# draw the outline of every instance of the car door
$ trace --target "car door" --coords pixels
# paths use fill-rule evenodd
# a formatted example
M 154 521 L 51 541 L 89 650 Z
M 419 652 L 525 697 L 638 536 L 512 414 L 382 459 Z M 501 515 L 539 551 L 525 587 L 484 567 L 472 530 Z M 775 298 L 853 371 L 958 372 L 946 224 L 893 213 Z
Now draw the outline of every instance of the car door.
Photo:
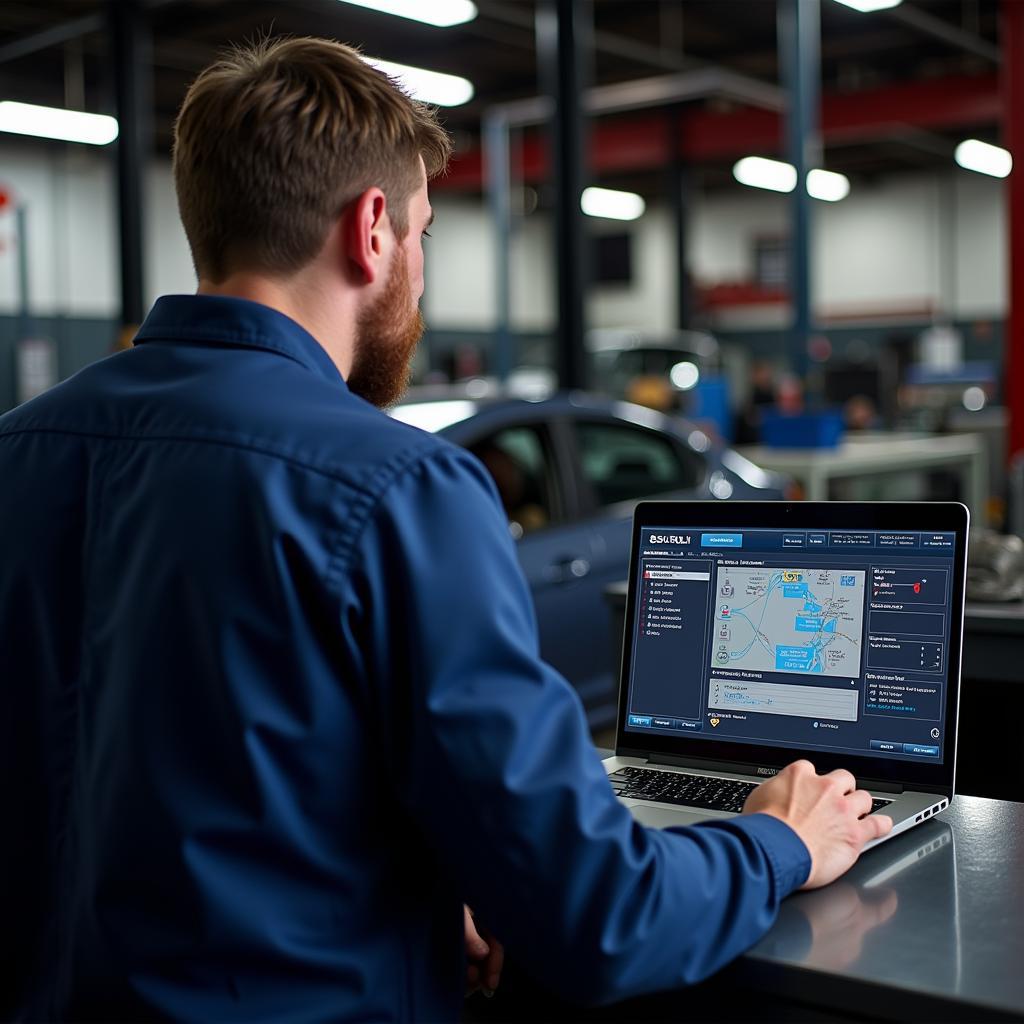
M 682 498 L 706 497 L 707 464 L 698 452 L 687 449 L 670 435 L 616 418 L 584 413 L 565 422 L 578 474 L 579 501 L 590 544 L 590 569 L 578 598 L 592 624 L 592 634 L 603 625 L 607 631 L 609 614 L 604 588 L 627 577 L 633 508 L 639 500 L 655 497 Z M 605 693 L 605 701 L 613 712 L 616 698 L 615 657 L 622 639 L 614 635 L 607 644 L 592 643 L 579 652 L 579 671 L 591 693 Z
M 488 469 L 498 489 L 517 548 L 518 558 L 531 592 L 537 616 L 542 656 L 578 688 L 585 705 L 588 701 L 584 678 L 580 672 L 579 654 L 591 641 L 592 620 L 585 605 L 579 599 L 590 571 L 591 540 L 586 526 L 579 524 L 573 471 L 558 454 L 547 420 L 506 421 L 471 438 L 459 439 Z

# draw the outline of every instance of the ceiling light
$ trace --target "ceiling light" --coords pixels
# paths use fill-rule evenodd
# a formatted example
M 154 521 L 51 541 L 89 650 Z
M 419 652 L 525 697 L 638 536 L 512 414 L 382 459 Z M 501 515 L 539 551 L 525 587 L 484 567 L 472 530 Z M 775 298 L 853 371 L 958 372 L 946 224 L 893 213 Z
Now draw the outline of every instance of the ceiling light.
M 439 27 L 450 27 L 473 20 L 478 14 L 476 5 L 470 0 L 341 0 L 353 5 Z
M 862 13 L 868 13 L 881 10 L 888 9 L 898 6 L 903 0 L 837 0 L 837 2 L 854 9 Z
M 685 361 L 674 364 L 670 372 L 670 380 L 675 387 L 681 390 L 689 390 L 696 386 L 700 378 L 699 368 L 693 362 Z
M 464 78 L 368 57 L 367 62 L 398 81 L 403 88 L 415 99 L 440 106 L 453 107 L 466 103 L 473 98 L 475 90 L 473 84 Z
M 0 131 L 23 135 L 96 145 L 106 145 L 118 137 L 118 121 L 110 116 L 9 101 L 0 101 Z
M 956 148 L 954 155 L 956 163 L 966 169 L 1001 178 L 1007 177 L 1012 169 L 1012 157 L 1010 151 L 975 139 L 969 139 L 960 143 Z
M 982 410 L 986 403 L 987 397 L 983 389 L 976 386 L 966 388 L 962 396 L 962 405 L 969 411 L 976 412 Z
M 817 199 L 832 202 L 840 201 L 847 196 L 850 190 L 849 178 L 842 174 L 821 169 L 813 169 L 808 172 L 807 181 L 807 191 L 810 196 Z
M 626 221 L 634 220 L 643 215 L 646 207 L 645 202 L 641 196 L 634 193 L 589 186 L 583 191 L 580 204 L 583 212 L 589 216 Z
M 793 166 L 784 162 L 758 157 L 747 157 L 738 161 L 733 168 L 733 175 L 737 181 L 748 186 L 762 188 L 785 193 L 791 192 L 796 188 L 797 172 Z
M 747 157 L 738 161 L 733 168 L 733 174 L 736 180 L 742 184 L 783 193 L 790 193 L 796 188 L 797 171 L 790 163 L 759 157 Z M 820 169 L 811 169 L 807 177 L 807 192 L 813 198 L 833 202 L 844 199 L 850 190 L 849 180 L 845 175 Z

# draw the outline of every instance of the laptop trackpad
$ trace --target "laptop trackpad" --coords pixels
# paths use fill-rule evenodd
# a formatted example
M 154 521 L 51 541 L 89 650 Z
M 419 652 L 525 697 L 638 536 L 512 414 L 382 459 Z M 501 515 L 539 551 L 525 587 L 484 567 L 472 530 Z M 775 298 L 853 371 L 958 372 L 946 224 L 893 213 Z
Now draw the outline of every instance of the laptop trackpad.
M 704 814 L 698 811 L 676 810 L 671 810 L 638 803 L 630 804 L 630 810 L 636 820 L 644 825 L 657 828 L 664 828 L 672 826 L 691 825 L 720 815 L 712 815 Z

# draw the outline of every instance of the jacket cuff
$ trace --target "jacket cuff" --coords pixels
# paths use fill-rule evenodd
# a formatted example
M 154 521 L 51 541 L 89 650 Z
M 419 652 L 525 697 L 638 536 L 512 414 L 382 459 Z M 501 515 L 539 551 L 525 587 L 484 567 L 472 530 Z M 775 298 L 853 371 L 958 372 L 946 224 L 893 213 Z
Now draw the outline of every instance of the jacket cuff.
M 806 845 L 794 830 L 779 818 L 762 813 L 737 816 L 729 821 L 732 826 L 741 828 L 762 847 L 772 868 L 780 900 L 805 883 L 811 871 L 811 857 Z

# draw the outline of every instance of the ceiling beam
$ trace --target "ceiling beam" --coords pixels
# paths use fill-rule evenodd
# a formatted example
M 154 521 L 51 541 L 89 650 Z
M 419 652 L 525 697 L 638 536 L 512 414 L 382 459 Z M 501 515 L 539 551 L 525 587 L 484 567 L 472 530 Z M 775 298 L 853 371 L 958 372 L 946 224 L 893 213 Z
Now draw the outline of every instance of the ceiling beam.
M 0 47 L 0 65 L 44 50 L 61 46 L 66 43 L 94 33 L 107 31 L 107 22 L 102 12 L 70 20 L 12 41 Z M 142 6 L 149 9 L 157 9 L 175 0 L 147 0 Z
M 997 124 L 1001 116 L 1002 102 L 998 75 L 954 76 L 926 81 L 905 83 L 848 94 L 827 94 L 822 97 L 821 130 L 826 145 L 840 145 L 897 139 L 922 149 L 922 133 Z M 679 112 L 676 133 L 681 159 L 690 164 L 727 162 L 744 155 L 777 155 L 782 153 L 782 119 L 777 111 L 747 107 L 722 112 L 693 107 Z M 611 175 L 664 168 L 671 155 L 665 128 L 665 111 L 637 113 L 633 118 L 598 122 L 592 127 L 589 165 L 595 175 Z M 480 190 L 482 183 L 482 153 L 477 148 L 456 156 L 446 177 L 434 183 L 437 190 Z M 545 147 L 536 133 L 527 132 L 515 156 L 526 182 L 544 181 L 547 171 Z
M 707 67 L 678 73 L 591 87 L 582 98 L 582 107 L 588 114 L 595 115 L 627 112 L 644 108 L 661 107 L 702 99 L 717 98 L 778 111 L 785 108 L 785 93 L 779 87 L 723 68 Z M 520 127 L 544 122 L 552 116 L 554 109 L 550 97 L 541 96 L 512 101 L 487 108 L 490 114 L 503 116 L 511 126 Z
M 46 49 L 57 47 L 80 37 L 100 31 L 105 27 L 105 20 L 102 14 L 94 14 L 71 20 L 13 41 L 0 47 L 0 64 L 21 58 Z
M 674 55 L 658 47 L 609 32 L 595 30 L 590 34 L 594 49 L 598 52 L 669 71 L 681 71 L 700 66 L 703 62 L 688 58 L 682 54 Z M 481 16 L 533 31 L 534 27 L 534 16 L 532 7 L 517 6 L 509 3 L 493 2 L 481 8 Z
M 980 36 L 952 24 L 919 8 L 904 4 L 900 5 L 885 12 L 892 18 L 933 37 L 941 40 L 954 47 L 963 49 L 998 65 L 1002 59 L 999 47 Z

